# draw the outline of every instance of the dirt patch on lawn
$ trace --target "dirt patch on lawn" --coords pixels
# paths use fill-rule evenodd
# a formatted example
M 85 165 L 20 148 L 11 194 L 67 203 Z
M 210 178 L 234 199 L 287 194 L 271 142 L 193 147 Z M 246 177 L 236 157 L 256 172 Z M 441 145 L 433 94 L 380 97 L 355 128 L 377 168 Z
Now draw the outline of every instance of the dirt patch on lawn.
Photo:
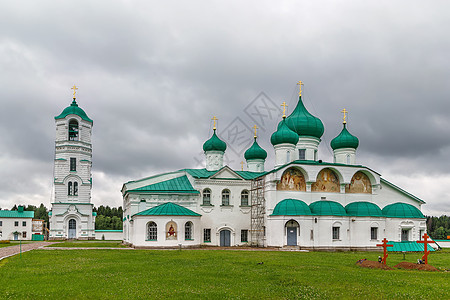
M 355 263 L 361 267 L 375 269 L 393 270 L 392 269 L 392 268 L 384 264 L 380 263 L 376 261 L 365 260 L 361 260 Z
M 439 271 L 439 270 L 432 266 L 428 264 L 420 264 L 408 262 L 402 262 L 398 264 L 393 267 L 401 269 L 415 270 L 430 271 Z

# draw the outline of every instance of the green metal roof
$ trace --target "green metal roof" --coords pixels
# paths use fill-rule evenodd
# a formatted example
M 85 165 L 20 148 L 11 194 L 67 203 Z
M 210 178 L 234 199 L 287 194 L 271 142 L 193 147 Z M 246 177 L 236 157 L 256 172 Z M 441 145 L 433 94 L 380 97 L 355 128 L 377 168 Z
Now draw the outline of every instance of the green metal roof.
M 84 111 L 84 110 L 80 108 L 76 102 L 75 97 L 72 102 L 71 105 L 64 109 L 62 113 L 54 118 L 57 119 L 62 119 L 69 115 L 73 114 L 76 115 L 80 116 L 83 120 L 93 123 L 93 122 L 87 115 Z
M 192 193 L 199 194 L 199 192 L 193 188 L 186 175 L 183 176 L 149 185 L 131 190 L 128 192 L 144 192 L 165 193 Z
M 383 217 L 383 215 L 382 211 L 376 204 L 368 202 L 364 202 L 362 201 L 360 202 L 354 202 L 347 205 L 346 205 L 345 209 L 347 213 L 348 216 L 364 216 L 379 217 Z
M 226 143 L 219 138 L 216 134 L 216 130 L 215 128 L 212 137 L 203 144 L 203 149 L 205 152 L 208 151 L 220 151 L 225 152 L 226 148 L 227 148 Z
M 244 154 L 244 158 L 247 160 L 256 159 L 266 159 L 267 157 L 267 153 L 264 149 L 259 146 L 257 142 L 257 138 L 255 136 L 254 141 L 254 142 L 250 148 L 246 150 Z
M 22 211 L 24 212 L 5 210 L 0 210 L 0 218 L 34 218 L 34 211 Z
M 191 210 L 177 204 L 171 202 L 167 202 L 167 203 L 162 204 L 146 210 L 138 213 L 134 215 L 149 216 L 153 215 L 156 216 L 160 216 L 164 215 L 173 216 L 201 216 L 201 215 Z
M 273 211 L 272 216 L 284 215 L 289 216 L 312 215 L 311 211 L 308 205 L 304 202 L 300 200 L 294 199 L 285 199 L 281 201 L 275 206 L 275 207 Z
M 324 131 L 324 127 L 322 121 L 318 118 L 309 113 L 303 104 L 301 96 L 299 96 L 299 100 L 297 105 L 293 112 L 286 119 L 286 123 L 289 128 L 295 132 L 300 136 L 311 136 L 319 138 L 323 135 Z
M 427 203 L 426 202 L 419 198 L 409 193 L 392 183 L 382 178 L 380 178 L 381 183 L 383 183 L 398 191 L 408 197 L 419 202 L 425 204 L 423 203 Z
M 339 135 L 332 140 L 330 145 L 333 150 L 339 149 L 342 148 L 351 148 L 355 149 L 359 146 L 359 142 L 358 138 L 349 133 L 346 127 L 346 126 L 345 122 L 342 130 Z
M 209 171 L 205 169 L 183 169 L 179 171 L 184 171 L 191 175 L 192 177 L 200 179 L 205 179 L 210 177 L 222 170 L 223 168 L 219 169 L 221 170 L 213 171 Z M 232 170 L 244 179 L 246 180 L 250 180 L 259 177 L 264 174 L 266 173 L 264 172 L 260 172 L 240 171 L 236 171 Z
M 398 218 L 419 218 L 424 219 L 425 217 L 420 210 L 412 205 L 398 202 L 398 203 L 391 204 L 386 206 L 382 209 L 383 214 L 385 217 Z
M 288 127 L 286 123 L 286 119 L 284 117 L 283 120 L 278 124 L 277 131 L 274 132 L 271 137 L 271 142 L 273 146 L 280 144 L 286 143 L 296 145 L 299 139 L 299 135 Z
M 321 200 L 311 203 L 309 206 L 311 210 L 311 212 L 315 215 L 340 216 L 345 216 L 347 215 L 345 210 L 343 206 L 337 202 L 325 200 Z
M 418 243 L 415 241 L 408 241 L 396 242 L 390 241 L 387 243 L 394 246 L 392 247 L 387 247 L 388 251 L 391 252 L 403 252 L 401 251 L 410 252 L 423 252 L 424 250 L 424 244 L 422 243 Z M 431 251 L 435 251 L 433 247 L 429 244 L 428 243 L 427 250 Z
M 92 212 L 92 216 L 97 216 L 97 212 Z

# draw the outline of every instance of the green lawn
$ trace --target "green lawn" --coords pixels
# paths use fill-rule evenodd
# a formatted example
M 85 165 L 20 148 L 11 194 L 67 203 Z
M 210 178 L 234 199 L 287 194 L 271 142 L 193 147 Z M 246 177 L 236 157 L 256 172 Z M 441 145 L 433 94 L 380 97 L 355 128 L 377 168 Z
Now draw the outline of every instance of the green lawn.
M 81 298 L 101 299 L 194 298 L 223 299 L 228 298 L 253 299 L 344 299 L 450 299 L 450 273 L 397 270 L 388 271 L 359 268 L 355 263 L 358 259 L 365 258 L 375 261 L 380 253 L 348 252 L 329 253 L 323 252 L 229 251 L 219 250 L 69 250 L 35 250 L 23 254 L 21 259 L 17 256 L 0 261 L 0 298 L 35 299 L 49 298 L 66 299 Z M 430 255 L 429 263 L 443 269 L 450 269 L 450 251 L 441 251 Z M 392 266 L 402 261 L 402 254 L 389 254 L 388 265 Z M 406 255 L 407 261 L 414 262 L 421 254 L 414 253 Z
M 0 248 L 5 247 L 13 246 L 18 245 L 21 243 L 18 241 L 11 241 L 9 242 L 11 243 L 7 244 L 0 243 Z M 22 245 L 25 244 L 33 243 L 36 241 L 22 241 Z
M 64 247 L 89 248 L 124 248 L 128 246 L 122 245 L 121 241 L 65 241 L 60 243 L 54 244 L 47 246 L 48 247 Z

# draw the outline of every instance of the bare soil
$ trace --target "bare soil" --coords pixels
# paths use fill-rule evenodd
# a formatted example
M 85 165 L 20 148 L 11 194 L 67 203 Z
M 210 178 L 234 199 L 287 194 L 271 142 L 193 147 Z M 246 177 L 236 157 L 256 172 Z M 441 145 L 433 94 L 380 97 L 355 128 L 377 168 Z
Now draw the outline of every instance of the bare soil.
M 439 270 L 432 266 L 428 264 L 420 264 L 408 262 L 402 262 L 398 264 L 393 267 L 401 269 L 415 270 L 430 271 L 439 271 Z
M 375 269 L 392 270 L 392 268 L 384 264 L 380 263 L 376 261 L 364 260 L 362 260 L 355 263 L 361 267 Z

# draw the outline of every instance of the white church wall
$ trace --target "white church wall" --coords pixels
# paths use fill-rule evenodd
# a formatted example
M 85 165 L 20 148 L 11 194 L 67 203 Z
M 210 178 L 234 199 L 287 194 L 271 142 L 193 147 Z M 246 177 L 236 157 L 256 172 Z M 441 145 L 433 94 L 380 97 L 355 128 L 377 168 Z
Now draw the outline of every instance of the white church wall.
M 393 203 L 400 202 L 410 204 L 416 207 L 420 210 L 422 204 L 410 197 L 409 197 L 397 190 L 383 183 L 381 183 L 381 189 L 378 191 L 377 204 L 381 207 L 379 208 L 383 208 L 388 205 Z

